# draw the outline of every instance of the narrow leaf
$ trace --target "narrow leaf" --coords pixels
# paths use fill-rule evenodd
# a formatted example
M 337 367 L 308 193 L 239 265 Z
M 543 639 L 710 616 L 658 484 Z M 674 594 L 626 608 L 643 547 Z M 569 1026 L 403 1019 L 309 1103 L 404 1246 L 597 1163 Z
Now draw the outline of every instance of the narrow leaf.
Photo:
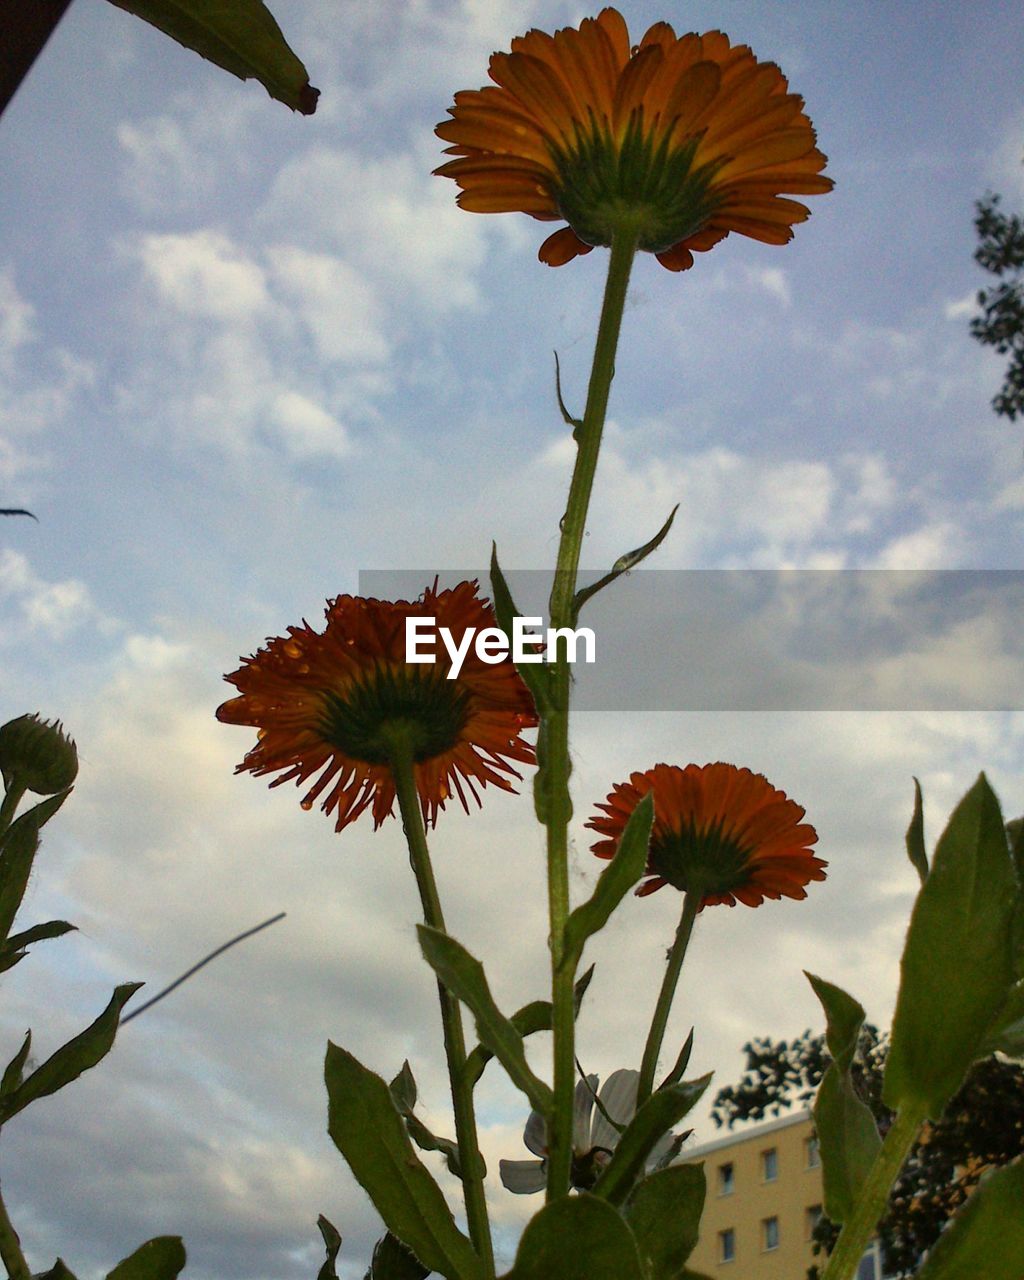
M 483 1280 L 483 1265 L 468 1239 L 458 1230 L 442 1193 L 413 1148 L 386 1082 L 341 1048 L 329 1042 L 324 1066 L 329 1101 L 328 1132 L 355 1176 L 370 1197 L 389 1230 L 402 1240 L 425 1266 L 452 1280 Z
M 697 1243 L 706 1193 L 706 1184 L 703 1164 L 674 1166 L 653 1173 L 638 1184 L 627 1201 L 623 1215 L 633 1233 L 648 1280 L 676 1280 Z
M 1024 1273 L 1024 1214 L 1020 1208 L 1024 1203 L 1024 1157 L 1018 1159 L 984 1176 L 978 1186 L 939 1237 L 916 1276 L 916 1280 L 1012 1280 L 1019 1280 Z
M 905 837 L 906 848 L 909 859 L 917 871 L 922 884 L 926 882 L 929 872 L 927 855 L 924 836 L 923 807 L 921 788 L 918 779 L 914 777 L 915 798 L 913 815 Z
M 674 1066 L 659 1086 L 659 1090 L 664 1089 L 679 1082 L 688 1067 L 694 1042 L 694 1029 L 692 1027 L 681 1049 Z
M 536 1076 L 527 1063 L 522 1037 L 510 1020 L 501 1013 L 491 995 L 482 965 L 460 944 L 445 933 L 425 925 L 418 925 L 417 930 L 423 955 L 449 991 L 469 1008 L 474 1015 L 479 1040 L 502 1064 L 511 1079 L 527 1096 L 533 1107 L 545 1115 L 550 1115 L 553 1099 L 550 1087 Z
M 826 1040 L 828 1051 L 842 1074 L 849 1072 L 856 1053 L 859 1035 L 865 1018 L 865 1011 L 858 1001 L 840 988 L 808 972 L 804 971 L 825 1012 L 827 1021 Z
M 618 558 L 615 562 L 610 572 L 594 583 L 577 591 L 573 602 L 574 616 L 578 616 L 583 604 L 623 574 L 634 568 L 659 547 L 670 531 L 679 507 L 677 503 L 659 531 L 648 542 Z
M 389 1086 L 393 1101 L 400 1114 L 405 1115 L 411 1113 L 416 1103 L 418 1095 L 417 1086 L 410 1065 L 406 1059 L 400 1072 L 391 1082 Z
M 901 964 L 901 980 L 883 1084 L 883 1101 L 894 1111 L 906 1104 L 936 1120 L 981 1051 L 985 1036 L 1005 1002 L 1014 978 L 1012 930 L 1017 884 L 998 802 L 983 773 L 955 810 L 937 846 L 929 876 L 920 891 L 912 915 Z
M 711 1079 L 710 1073 L 693 1082 L 676 1084 L 655 1093 L 642 1105 L 622 1135 L 610 1161 L 593 1189 L 594 1195 L 619 1205 L 629 1194 L 638 1178 L 642 1175 L 646 1160 L 660 1139 L 689 1112 L 704 1093 Z
M 645 1280 L 636 1245 L 628 1226 L 612 1206 L 590 1194 L 583 1193 L 570 1197 L 563 1197 L 547 1205 L 526 1226 L 517 1251 L 515 1265 L 503 1280 Z
M 513 633 L 515 618 L 523 616 L 516 606 L 497 558 L 496 544 L 492 542 L 492 553 L 490 569 L 490 578 L 496 619 L 501 629 L 510 639 Z M 550 690 L 551 668 L 544 662 L 533 663 L 525 662 L 516 664 L 518 672 L 532 695 L 538 713 L 543 715 L 551 706 Z
M 107 1276 L 107 1280 L 174 1280 L 184 1268 L 186 1263 L 186 1253 L 180 1236 L 162 1236 L 148 1241 L 116 1266 Z
M 577 432 L 583 429 L 583 420 L 571 415 L 565 404 L 562 393 L 560 374 L 560 361 L 557 351 L 554 352 L 556 381 L 556 398 L 564 423 L 573 428 L 574 438 L 578 439 Z
M 317 1225 L 323 1239 L 326 1252 L 326 1258 L 317 1275 L 317 1280 L 338 1280 L 336 1266 L 336 1261 L 342 1245 L 342 1237 L 335 1227 L 322 1213 L 317 1220 Z
M 65 935 L 69 932 L 76 931 L 76 926 L 64 921 L 51 921 L 31 927 L 17 934 L 10 936 L 2 950 L 21 950 L 35 942 Z
M 588 938 L 603 927 L 617 906 L 643 875 L 646 865 L 654 812 L 654 795 L 649 791 L 634 809 L 625 827 L 614 857 L 601 874 L 590 898 L 571 913 L 565 925 L 564 964 L 574 970 Z
M 30 1050 L 32 1034 L 30 1029 L 26 1033 L 21 1047 L 5 1069 L 0 1085 L 0 1099 L 15 1091 L 21 1085 L 24 1066 Z
M 71 792 L 69 788 L 64 791 L 48 797 L 18 817 L 0 836 L 0 941 L 6 941 L 23 898 L 39 843 L 39 830 L 59 809 Z
M 110 1001 L 104 1010 L 90 1026 L 60 1048 L 28 1077 L 16 1090 L 0 1099 L 0 1123 L 4 1123 L 36 1099 L 54 1093 L 100 1062 L 113 1047 L 122 1008 L 143 983 L 128 983 L 116 988 Z
M 404 1244 L 389 1232 L 375 1246 L 370 1267 L 363 1280 L 424 1280 L 430 1273 Z
M 208 0 L 110 0 L 118 7 L 141 18 L 178 42 L 241 79 L 257 78 L 272 97 L 304 115 L 314 113 L 319 91 L 310 87 L 306 69 L 287 44 L 272 14 L 260 0 L 219 0 L 214 5 Z
M 61 1258 L 57 1258 L 53 1267 L 48 1271 L 33 1277 L 33 1280 L 76 1280 L 75 1276 L 66 1265 Z

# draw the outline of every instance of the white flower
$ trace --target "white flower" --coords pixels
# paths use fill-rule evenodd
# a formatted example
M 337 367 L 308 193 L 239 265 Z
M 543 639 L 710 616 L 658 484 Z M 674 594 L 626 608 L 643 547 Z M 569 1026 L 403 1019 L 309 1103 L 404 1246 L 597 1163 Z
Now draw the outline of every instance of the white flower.
M 624 1128 L 635 1116 L 639 1072 L 621 1068 L 610 1075 L 598 1092 L 599 1077 L 591 1074 L 577 1084 L 574 1096 L 572 1186 L 580 1190 L 591 1190 L 609 1162 L 621 1135 L 616 1125 Z M 508 1190 L 517 1194 L 530 1194 L 544 1190 L 546 1182 L 547 1127 L 539 1112 L 532 1110 L 524 1131 L 524 1143 L 530 1151 L 542 1158 L 535 1160 L 500 1160 L 500 1180 Z M 674 1134 L 668 1133 L 660 1139 L 648 1157 L 647 1168 L 655 1167 L 672 1158 L 678 1149 Z M 595 1093 L 600 1106 L 594 1109 Z

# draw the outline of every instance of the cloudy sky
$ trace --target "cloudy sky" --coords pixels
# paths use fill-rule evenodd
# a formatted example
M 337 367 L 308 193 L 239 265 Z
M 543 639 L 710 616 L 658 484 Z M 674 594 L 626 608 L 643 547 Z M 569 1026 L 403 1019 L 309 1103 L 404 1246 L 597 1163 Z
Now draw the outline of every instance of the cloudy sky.
M 605 265 L 600 252 L 553 271 L 535 261 L 543 224 L 457 212 L 432 131 L 457 89 L 482 85 L 488 55 L 529 27 L 573 23 L 588 12 L 561 0 L 275 0 L 274 11 L 323 95 L 316 116 L 301 119 L 100 0 L 78 0 L 0 124 L 0 498 L 39 516 L 0 529 L 0 690 L 4 720 L 28 710 L 63 719 L 81 745 L 80 784 L 47 833 L 22 920 L 71 919 L 80 932 L 43 946 L 3 980 L 0 1055 L 6 1062 L 30 1025 L 41 1057 L 94 1017 L 117 982 L 146 979 L 151 993 L 221 941 L 280 910 L 288 915 L 128 1026 L 104 1066 L 18 1118 L 4 1135 L 4 1194 L 34 1268 L 63 1258 L 89 1280 L 153 1234 L 182 1233 L 195 1280 L 278 1280 L 316 1275 L 319 1212 L 343 1231 L 342 1275 L 361 1277 L 378 1223 L 324 1132 L 323 1047 L 330 1037 L 387 1077 L 411 1059 L 429 1121 L 449 1129 L 432 982 L 415 949 L 416 896 L 396 822 L 375 835 L 365 820 L 339 837 L 293 793 L 232 774 L 251 736 L 213 720 L 238 657 L 358 584 L 360 571 L 485 566 L 493 537 L 507 566 L 539 572 L 552 563 L 572 449 L 554 405 L 551 350 L 560 351 L 567 399 L 581 404 Z M 1017 570 L 1024 523 L 1024 431 L 990 411 L 1002 367 L 966 330 L 983 275 L 973 262 L 973 202 L 990 188 L 1024 204 L 1024 117 L 1018 92 L 1024 25 L 1018 4 L 808 0 L 622 4 L 633 32 L 666 17 L 681 31 L 719 27 L 783 68 L 806 101 L 837 184 L 785 249 L 732 238 L 678 277 L 645 258 L 635 268 L 585 562 L 596 570 L 648 538 L 678 501 L 681 510 L 658 569 L 814 569 L 819 620 L 844 593 L 838 570 Z M 688 712 L 678 682 L 707 633 L 635 615 L 637 701 L 582 713 L 576 727 L 574 894 L 585 895 L 597 871 L 582 824 L 615 781 L 654 763 L 727 759 L 763 772 L 807 808 L 831 871 L 805 902 L 709 911 L 700 922 L 669 1034 L 676 1044 L 697 1024 L 693 1070 L 735 1079 L 745 1039 L 820 1025 L 802 967 L 851 988 L 878 1023 L 888 1020 L 914 875 L 901 850 L 915 774 L 924 784 L 929 841 L 982 767 L 1011 813 L 1020 812 L 1024 722 L 997 676 L 1013 670 L 1012 627 L 976 608 L 917 635 L 892 574 L 880 577 L 905 645 L 885 666 L 883 709 L 819 710 L 778 694 L 758 658 L 765 628 L 726 637 L 738 680 L 770 695 Z M 545 992 L 542 848 L 527 798 L 489 794 L 479 814 L 445 813 L 432 840 L 450 928 L 485 961 L 499 1001 L 509 1010 Z M 628 902 L 589 955 L 598 968 L 580 1024 L 580 1055 L 591 1072 L 636 1064 L 678 904 L 668 892 Z M 522 1156 L 523 1101 L 489 1069 L 480 1090 L 486 1159 Z M 506 1258 L 530 1203 L 505 1195 L 492 1176 L 489 1194 Z M 903 688 L 942 687 L 952 672 L 968 692 L 959 702 L 904 700 Z

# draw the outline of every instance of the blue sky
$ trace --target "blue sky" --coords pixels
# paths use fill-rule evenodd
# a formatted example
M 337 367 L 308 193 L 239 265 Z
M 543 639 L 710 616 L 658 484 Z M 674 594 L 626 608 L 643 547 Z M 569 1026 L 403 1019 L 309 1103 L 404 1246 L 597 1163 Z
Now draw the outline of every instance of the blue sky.
M 360 570 L 484 566 L 493 537 L 508 567 L 541 570 L 552 562 L 572 450 L 554 405 L 551 350 L 559 350 L 569 404 L 582 400 L 605 265 L 599 252 L 553 272 L 535 261 L 543 224 L 458 212 L 432 130 L 457 90 L 484 83 L 487 55 L 533 24 L 549 30 L 586 15 L 573 4 L 479 0 L 275 3 L 274 12 L 323 94 L 315 117 L 300 119 L 101 0 L 77 0 L 0 125 L 0 495 L 40 517 L 0 529 L 0 683 L 5 719 L 31 709 L 64 720 L 81 745 L 80 785 L 47 834 L 23 918 L 68 917 L 81 928 L 6 974 L 0 1024 L 8 1059 L 31 1024 L 40 1054 L 93 1018 L 116 982 L 145 978 L 153 991 L 219 942 L 281 909 L 289 916 L 132 1024 L 103 1068 L 18 1119 L 4 1136 L 4 1193 L 35 1268 L 62 1256 L 86 1280 L 156 1233 L 183 1233 L 196 1280 L 315 1275 L 320 1211 L 343 1230 L 343 1276 L 361 1276 L 377 1224 L 326 1136 L 321 1057 L 329 1035 L 385 1075 L 411 1057 L 431 1119 L 447 1124 L 430 982 L 412 938 L 415 898 L 397 825 L 335 834 L 292 793 L 232 775 L 249 737 L 212 719 L 238 657 L 357 584 Z M 599 568 L 651 535 L 677 501 L 682 509 L 657 568 L 977 569 L 1021 567 L 1024 438 L 989 409 L 1002 367 L 966 330 L 983 275 L 973 262 L 973 202 L 991 188 L 1024 205 L 1024 116 L 1018 95 L 1024 20 L 1014 4 L 628 3 L 631 32 L 666 17 L 681 31 L 719 27 L 781 66 L 805 101 L 837 185 L 784 249 L 732 238 L 678 277 L 646 258 L 635 267 L 585 562 Z M 750 1035 L 794 1034 L 819 1021 L 801 967 L 851 987 L 877 1022 L 888 1018 L 914 876 L 901 851 L 915 774 L 925 787 L 930 838 L 981 767 L 989 771 L 1009 815 L 1019 811 L 1024 721 L 1018 713 L 585 713 L 576 736 L 576 895 L 595 877 L 582 823 L 615 781 L 659 761 L 730 759 L 763 772 L 807 808 L 831 872 L 805 902 L 706 913 L 670 1032 L 679 1041 L 696 1021 L 695 1069 L 734 1079 Z M 433 842 L 452 930 L 485 959 L 502 1003 L 513 1008 L 544 990 L 540 843 L 525 799 L 490 795 L 479 815 L 444 814 Z M 664 894 L 628 905 L 593 951 L 599 970 L 580 1027 L 586 1067 L 602 1074 L 635 1061 L 677 905 Z M 521 1157 L 521 1100 L 495 1078 L 482 1091 L 487 1161 Z M 1000 632 L 978 626 L 951 636 L 941 661 L 981 673 L 1004 657 Z M 638 635 L 654 704 L 686 658 L 687 637 L 652 654 Z M 505 1196 L 492 1178 L 492 1204 L 508 1246 L 531 1204 Z

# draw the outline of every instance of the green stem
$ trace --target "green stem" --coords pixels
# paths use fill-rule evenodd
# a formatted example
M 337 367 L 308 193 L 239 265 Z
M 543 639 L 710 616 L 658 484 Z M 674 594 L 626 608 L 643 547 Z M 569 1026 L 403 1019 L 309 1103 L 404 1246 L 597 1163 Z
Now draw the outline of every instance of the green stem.
M 549 918 L 552 971 L 554 1111 L 548 1127 L 547 1196 L 550 1200 L 568 1193 L 570 1185 L 575 1067 L 573 984 L 575 975 L 564 954 L 564 929 L 569 910 L 568 828 L 572 810 L 570 797 L 569 712 L 571 675 L 564 647 L 560 645 L 553 673 L 551 708 L 545 713 L 543 776 L 539 781 L 546 803 Z M 578 451 L 561 530 L 559 550 L 549 607 L 551 627 L 575 626 L 574 598 L 580 557 L 614 369 L 615 358 L 631 267 L 636 250 L 635 235 L 620 234 L 614 237 L 582 426 L 576 431 Z
M 8 789 L 0 806 L 0 836 L 4 833 L 10 825 L 27 788 L 18 782 L 15 777 Z
M 880 1220 L 884 1216 L 892 1187 L 908 1154 L 916 1139 L 923 1121 L 923 1114 L 914 1109 L 899 1111 L 887 1134 L 863 1185 L 851 1215 L 844 1225 L 820 1280 L 851 1280 Z
M 9 1217 L 1 1196 L 0 1198 L 0 1257 L 7 1271 L 9 1280 L 31 1280 L 31 1272 L 21 1248 L 20 1239 Z
M 638 1108 L 651 1096 L 657 1065 L 678 980 L 703 895 L 703 890 L 698 886 L 685 891 L 680 919 L 676 932 L 645 1047 L 638 1086 L 637 1101 Z
M 460 1007 L 457 999 L 438 980 L 438 988 L 445 1049 L 448 1066 L 468 1225 L 470 1237 L 483 1262 L 485 1280 L 493 1280 L 495 1269 L 483 1178 L 483 1164 L 479 1149 L 471 1083 L 466 1074 L 466 1046 Z M 392 735 L 391 766 L 411 862 L 419 892 L 425 924 L 447 933 L 431 862 L 415 779 L 411 749 L 406 737 L 397 727 Z

